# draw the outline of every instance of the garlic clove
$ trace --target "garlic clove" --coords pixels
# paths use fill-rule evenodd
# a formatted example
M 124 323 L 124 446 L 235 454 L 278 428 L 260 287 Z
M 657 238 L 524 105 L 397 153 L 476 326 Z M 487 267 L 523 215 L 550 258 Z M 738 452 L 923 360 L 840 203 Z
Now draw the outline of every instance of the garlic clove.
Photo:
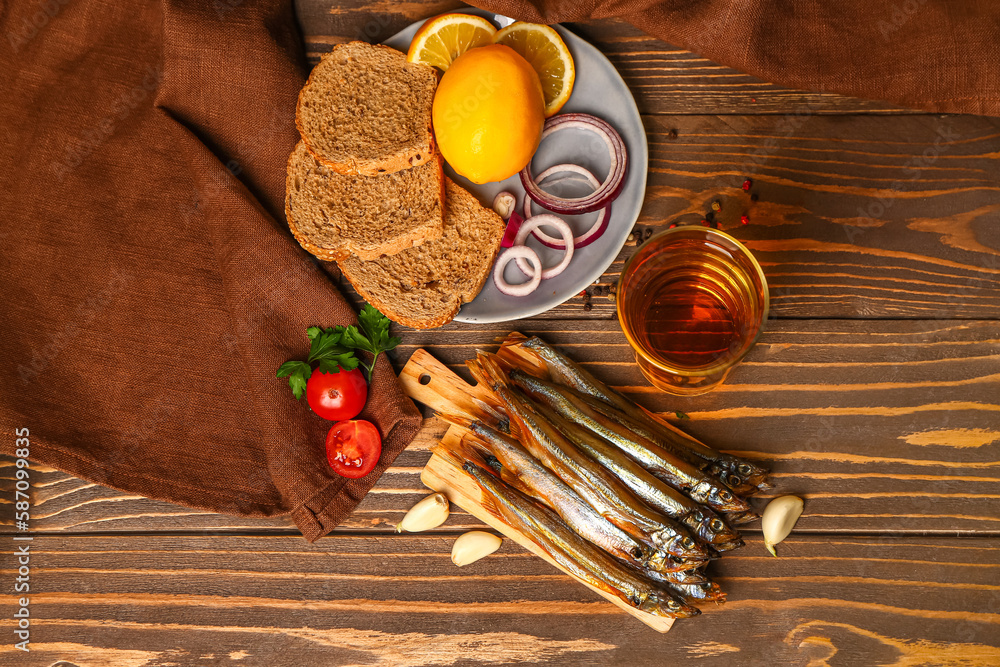
M 515 208 L 517 201 L 515 195 L 508 191 L 502 191 L 496 195 L 493 204 L 494 211 L 505 221 L 509 219 L 511 214 Z
M 773 547 L 788 536 L 802 513 L 804 504 L 802 499 L 796 496 L 787 495 L 773 499 L 764 510 L 762 517 L 762 529 L 766 547 L 773 557 L 777 555 Z
M 446 496 L 441 493 L 435 493 L 421 500 L 409 510 L 402 520 L 396 527 L 396 532 L 422 532 L 439 526 L 445 522 L 449 515 L 449 504 Z
M 470 564 L 497 551 L 502 543 L 502 539 L 494 534 L 482 531 L 471 531 L 465 533 L 457 538 L 453 546 L 451 558 L 454 564 L 460 567 Z

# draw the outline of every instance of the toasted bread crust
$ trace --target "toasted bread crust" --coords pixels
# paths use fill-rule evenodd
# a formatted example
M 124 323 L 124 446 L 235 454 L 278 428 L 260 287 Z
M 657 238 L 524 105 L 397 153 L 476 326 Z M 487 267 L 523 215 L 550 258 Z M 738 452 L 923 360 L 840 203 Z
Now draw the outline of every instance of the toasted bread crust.
M 431 121 L 427 126 L 428 149 L 417 147 L 399 154 L 390 156 L 384 160 L 368 160 L 357 158 L 344 162 L 338 162 L 322 154 L 313 146 L 301 120 L 301 110 L 305 94 L 309 89 L 319 65 L 312 69 L 297 99 L 295 118 L 295 125 L 303 142 L 316 161 L 332 171 L 345 175 L 358 175 L 375 176 L 425 164 L 438 153 Z M 338 49 L 350 47 L 349 43 L 336 45 L 332 51 L 322 56 L 321 61 L 334 57 Z M 371 46 L 398 54 L 397 50 L 381 44 L 372 44 Z
M 352 285 L 357 293 L 367 302 L 374 306 L 391 320 L 395 322 L 414 329 L 427 329 L 440 327 L 449 322 L 456 316 L 462 305 L 460 298 L 451 312 L 430 320 L 421 320 L 413 318 L 395 309 L 391 303 L 382 301 L 371 294 L 361 286 L 361 281 L 352 278 L 350 273 L 338 259 L 338 266 L 343 274 Z

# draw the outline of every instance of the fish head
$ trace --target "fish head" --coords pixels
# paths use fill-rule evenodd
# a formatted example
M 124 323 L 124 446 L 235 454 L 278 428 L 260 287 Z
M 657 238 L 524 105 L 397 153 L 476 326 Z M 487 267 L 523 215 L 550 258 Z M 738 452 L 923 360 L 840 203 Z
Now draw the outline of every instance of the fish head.
M 688 618 L 698 616 L 701 612 L 698 608 L 685 603 L 664 592 L 653 592 L 646 597 L 636 606 L 640 610 L 655 616 L 674 618 Z
M 708 470 L 736 493 L 742 495 L 753 495 L 759 491 L 773 488 L 766 481 L 767 471 L 747 462 L 727 462 L 723 465 L 713 464 Z
M 692 497 L 696 497 L 700 503 L 709 505 L 718 511 L 741 513 L 751 510 L 749 504 L 726 486 L 722 484 L 704 480 L 697 484 L 691 489 Z
M 673 557 L 675 561 L 705 561 L 708 557 L 708 553 L 700 544 L 689 535 L 675 533 L 672 530 L 670 536 L 666 538 L 661 537 L 660 542 L 663 549 Z
M 702 509 L 698 511 L 690 513 L 684 520 L 685 525 L 700 539 L 717 549 L 719 545 L 740 540 L 740 533 L 712 511 L 706 509 Z

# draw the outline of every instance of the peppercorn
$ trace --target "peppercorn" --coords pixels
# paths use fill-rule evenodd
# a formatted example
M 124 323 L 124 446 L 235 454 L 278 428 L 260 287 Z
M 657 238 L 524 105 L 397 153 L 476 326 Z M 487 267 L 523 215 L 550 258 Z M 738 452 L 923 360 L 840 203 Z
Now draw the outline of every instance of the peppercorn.
M 678 132 L 676 129 L 672 129 L 668 132 L 668 136 L 667 134 L 669 140 L 676 140 L 678 136 Z

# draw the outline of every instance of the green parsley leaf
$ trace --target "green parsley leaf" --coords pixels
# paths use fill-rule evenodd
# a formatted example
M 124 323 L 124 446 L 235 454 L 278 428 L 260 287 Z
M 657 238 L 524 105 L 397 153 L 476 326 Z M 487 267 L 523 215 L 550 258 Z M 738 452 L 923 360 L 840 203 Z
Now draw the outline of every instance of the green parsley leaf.
M 341 355 L 350 350 L 341 344 L 345 333 L 345 328 L 341 326 L 334 328 L 329 328 L 319 333 L 312 340 L 308 361 L 313 362 L 318 361 L 326 357 L 331 356 Z
M 324 358 L 319 361 L 319 370 L 324 373 L 339 373 L 341 369 L 348 370 L 354 370 L 359 365 L 359 361 L 357 357 L 352 354 L 354 353 L 349 351 L 339 355 Z
M 359 331 L 357 327 L 352 325 L 345 332 L 343 339 L 344 345 L 353 349 L 360 349 L 375 354 L 376 350 L 371 340 Z
M 313 364 L 318 365 L 318 371 L 325 373 L 339 373 L 341 369 L 353 370 L 362 364 L 367 371 L 369 381 L 377 358 L 381 352 L 393 349 L 401 342 L 400 337 L 389 337 L 390 320 L 373 306 L 366 304 L 359 315 L 359 326 L 340 326 L 324 328 L 316 326 L 307 327 L 307 335 L 311 343 L 307 361 L 289 361 L 281 365 L 276 373 L 278 378 L 286 377 L 296 399 L 300 399 L 313 372 Z M 363 365 L 354 350 L 362 350 L 373 355 L 371 365 Z
M 312 369 L 308 363 L 300 361 L 288 361 L 281 365 L 277 372 L 277 378 L 288 377 L 289 385 L 296 399 L 300 399 L 305 390 L 307 381 L 311 377 Z
M 689 415 L 683 412 L 679 411 L 675 411 L 675 414 L 678 419 L 690 419 Z
M 371 364 L 366 366 L 370 378 L 378 356 L 382 352 L 394 349 L 402 340 L 398 337 L 389 337 L 390 321 L 385 315 L 369 304 L 365 304 L 358 317 L 361 331 L 356 326 L 348 327 L 343 336 L 342 344 L 345 346 L 366 351 L 373 355 Z

